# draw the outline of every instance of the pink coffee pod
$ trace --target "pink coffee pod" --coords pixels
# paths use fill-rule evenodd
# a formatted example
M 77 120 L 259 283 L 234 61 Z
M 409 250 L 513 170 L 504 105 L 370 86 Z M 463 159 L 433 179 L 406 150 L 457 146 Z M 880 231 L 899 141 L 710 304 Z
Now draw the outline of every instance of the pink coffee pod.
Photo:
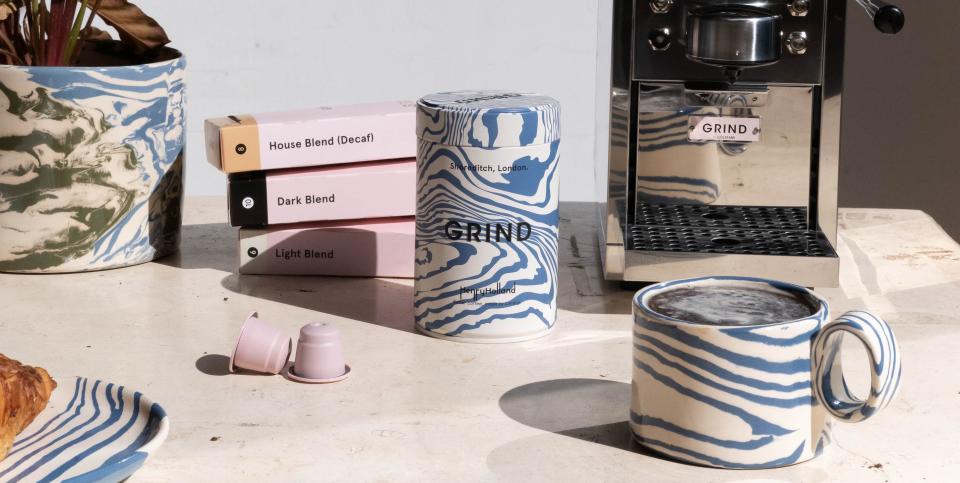
M 339 381 L 347 377 L 350 372 L 350 367 L 345 364 L 340 335 L 336 327 L 325 323 L 316 322 L 305 325 L 301 328 L 294 363 L 286 372 L 287 377 L 297 382 L 312 383 L 327 383 Z
M 234 372 L 239 368 L 262 373 L 277 374 L 283 369 L 289 359 L 292 348 L 292 338 L 286 335 L 282 331 L 259 319 L 255 311 L 247 318 L 242 327 L 234 350 L 230 359 L 230 371 Z

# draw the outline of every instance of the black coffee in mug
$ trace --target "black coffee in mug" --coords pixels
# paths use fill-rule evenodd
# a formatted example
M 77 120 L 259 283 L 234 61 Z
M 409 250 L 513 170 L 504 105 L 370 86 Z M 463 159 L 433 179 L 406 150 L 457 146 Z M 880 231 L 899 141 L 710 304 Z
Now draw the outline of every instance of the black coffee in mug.
M 675 319 L 700 324 L 741 326 L 756 325 L 790 321 L 805 318 L 817 313 L 819 307 L 813 301 L 796 294 L 745 287 L 703 286 L 671 289 L 649 298 L 648 307 L 658 313 Z

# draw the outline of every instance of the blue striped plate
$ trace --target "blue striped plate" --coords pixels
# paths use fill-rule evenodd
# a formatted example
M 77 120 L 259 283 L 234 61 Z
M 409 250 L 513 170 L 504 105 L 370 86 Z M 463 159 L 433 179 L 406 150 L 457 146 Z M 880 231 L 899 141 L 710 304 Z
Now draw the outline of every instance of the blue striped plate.
M 0 482 L 39 482 L 56 481 L 79 482 L 115 482 L 124 480 L 141 467 L 166 438 L 169 430 L 169 421 L 163 409 L 139 392 L 131 391 L 119 385 L 85 378 L 77 378 L 72 382 L 62 382 L 52 395 L 47 408 L 17 438 L 6 459 L 0 463 Z

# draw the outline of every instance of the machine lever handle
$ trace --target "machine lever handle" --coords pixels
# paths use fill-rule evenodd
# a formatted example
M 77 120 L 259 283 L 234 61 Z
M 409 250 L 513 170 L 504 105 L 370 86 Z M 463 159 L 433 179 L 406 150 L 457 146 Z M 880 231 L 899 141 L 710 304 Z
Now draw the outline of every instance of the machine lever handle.
M 895 34 L 901 31 L 905 23 L 905 13 L 898 7 L 880 0 L 855 0 L 867 13 L 872 18 L 874 25 L 880 32 L 888 34 Z

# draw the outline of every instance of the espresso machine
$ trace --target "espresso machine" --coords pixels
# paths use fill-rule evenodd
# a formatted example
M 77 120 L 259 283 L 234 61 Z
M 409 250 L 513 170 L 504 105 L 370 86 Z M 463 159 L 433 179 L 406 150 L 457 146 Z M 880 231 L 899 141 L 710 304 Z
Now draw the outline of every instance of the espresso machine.
M 600 10 L 597 86 L 598 124 L 596 152 L 598 189 L 607 202 L 601 204 L 600 245 L 606 279 L 649 282 L 717 274 L 772 278 L 809 286 L 829 287 L 838 285 L 837 210 L 845 23 L 848 0 L 602 0 Z M 904 14 L 899 8 L 876 0 L 855 0 L 882 33 L 896 33 L 904 26 Z

